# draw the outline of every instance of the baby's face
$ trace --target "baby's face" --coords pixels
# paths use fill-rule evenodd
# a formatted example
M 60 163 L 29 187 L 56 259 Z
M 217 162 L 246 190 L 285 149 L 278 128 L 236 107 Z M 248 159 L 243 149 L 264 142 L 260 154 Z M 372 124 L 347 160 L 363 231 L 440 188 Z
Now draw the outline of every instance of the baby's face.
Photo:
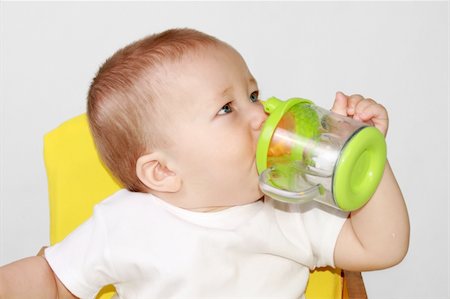
M 258 175 L 255 163 L 255 154 L 257 141 L 262 125 L 266 118 L 262 105 L 258 101 L 258 85 L 240 55 L 233 49 L 223 46 L 217 46 L 202 50 L 198 53 L 189 55 L 169 68 L 170 88 L 167 93 L 170 99 L 171 118 L 174 122 L 170 124 L 171 138 L 175 145 L 167 150 L 173 159 L 176 171 L 182 178 L 182 189 L 177 200 L 172 203 L 183 208 L 198 210 L 212 210 L 250 203 L 259 199 L 263 195 L 258 186 Z

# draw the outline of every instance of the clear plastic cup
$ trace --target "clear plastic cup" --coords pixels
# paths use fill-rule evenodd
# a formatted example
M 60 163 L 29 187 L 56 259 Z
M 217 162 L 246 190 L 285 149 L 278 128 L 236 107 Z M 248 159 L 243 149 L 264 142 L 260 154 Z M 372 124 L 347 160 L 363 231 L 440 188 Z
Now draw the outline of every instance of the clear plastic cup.
M 384 137 L 379 130 L 363 123 L 335 113 L 317 106 L 308 100 L 297 98 L 282 101 L 273 97 L 263 102 L 265 111 L 269 114 L 260 135 L 257 150 L 257 166 L 260 173 L 260 187 L 263 192 L 275 199 L 287 202 L 302 202 L 315 200 L 342 210 L 349 211 L 359 209 L 368 201 L 375 191 L 381 179 L 386 159 L 386 146 Z

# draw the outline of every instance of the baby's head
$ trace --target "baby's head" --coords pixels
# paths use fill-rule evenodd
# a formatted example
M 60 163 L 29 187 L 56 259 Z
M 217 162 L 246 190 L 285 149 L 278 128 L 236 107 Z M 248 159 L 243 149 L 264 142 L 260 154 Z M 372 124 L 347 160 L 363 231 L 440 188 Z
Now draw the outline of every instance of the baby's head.
M 262 195 L 258 187 L 255 163 L 255 147 L 261 126 L 266 117 L 258 100 L 258 87 L 243 59 L 231 46 L 209 35 L 191 29 L 174 29 L 150 36 L 121 49 L 105 62 L 92 82 L 88 98 L 88 118 L 97 148 L 103 161 L 128 190 L 152 193 L 180 207 L 203 210 L 226 207 L 255 201 Z

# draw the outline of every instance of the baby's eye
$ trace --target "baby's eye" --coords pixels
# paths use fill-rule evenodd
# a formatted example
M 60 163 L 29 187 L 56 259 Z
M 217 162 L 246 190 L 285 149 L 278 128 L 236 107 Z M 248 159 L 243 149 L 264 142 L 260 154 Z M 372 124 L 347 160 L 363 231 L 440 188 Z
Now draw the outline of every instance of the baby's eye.
M 253 103 L 258 101 L 259 95 L 259 91 L 255 91 L 251 93 L 250 96 L 250 101 L 253 102 Z
M 226 104 L 219 110 L 218 115 L 224 115 L 232 112 L 231 103 L 232 102 L 230 102 Z

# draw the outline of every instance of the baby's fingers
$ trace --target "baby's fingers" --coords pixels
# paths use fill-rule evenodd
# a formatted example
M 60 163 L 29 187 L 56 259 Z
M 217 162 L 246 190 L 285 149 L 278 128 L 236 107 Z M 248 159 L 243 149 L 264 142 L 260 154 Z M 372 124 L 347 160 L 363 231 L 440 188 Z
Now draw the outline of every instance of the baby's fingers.
M 331 111 L 342 115 L 347 116 L 348 101 L 348 97 L 343 93 L 341 92 L 337 92 L 333 106 L 331 109 Z
M 380 130 L 385 136 L 388 128 L 388 115 L 386 109 L 381 105 L 377 103 L 371 99 L 365 99 L 358 104 L 355 108 L 355 114 L 354 119 L 359 120 L 366 123 L 374 126 Z
M 356 106 L 359 105 L 360 102 L 364 100 L 364 97 L 358 94 L 355 94 L 348 97 L 348 105 L 347 110 L 346 112 L 348 116 L 354 116 L 356 111 Z
M 331 110 L 336 113 L 346 116 L 353 116 L 355 113 L 355 108 L 358 103 L 364 99 L 361 95 L 357 94 L 352 95 L 348 96 L 341 92 L 337 92 L 336 94 L 335 101 Z
M 359 101 L 354 105 L 353 109 L 353 113 L 354 119 L 361 121 L 367 121 L 371 118 L 367 118 L 367 111 L 365 110 L 370 110 L 371 108 L 369 107 L 374 106 L 378 104 L 373 100 L 368 98 L 369 99 L 363 99 Z

